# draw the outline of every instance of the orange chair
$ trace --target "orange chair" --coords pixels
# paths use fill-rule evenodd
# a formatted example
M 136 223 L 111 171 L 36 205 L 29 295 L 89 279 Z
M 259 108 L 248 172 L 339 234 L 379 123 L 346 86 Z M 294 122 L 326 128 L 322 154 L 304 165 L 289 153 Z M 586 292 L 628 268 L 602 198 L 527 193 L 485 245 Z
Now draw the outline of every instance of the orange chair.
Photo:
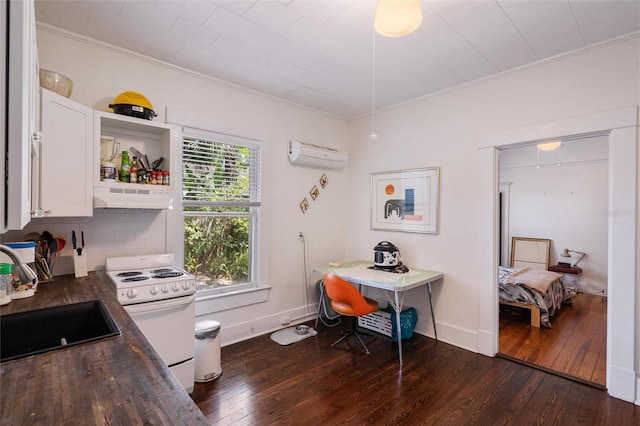
M 352 325 L 351 329 L 342 332 L 343 336 L 330 346 L 334 346 L 352 335 L 356 336 L 364 348 L 367 354 L 370 353 L 363 341 L 361 335 L 370 335 L 366 333 L 359 333 L 357 329 L 357 317 L 369 314 L 375 312 L 379 309 L 378 303 L 374 300 L 365 297 L 351 284 L 338 276 L 328 273 L 324 274 L 324 284 L 326 292 L 331 301 L 331 305 L 334 311 L 343 315 L 351 317 Z

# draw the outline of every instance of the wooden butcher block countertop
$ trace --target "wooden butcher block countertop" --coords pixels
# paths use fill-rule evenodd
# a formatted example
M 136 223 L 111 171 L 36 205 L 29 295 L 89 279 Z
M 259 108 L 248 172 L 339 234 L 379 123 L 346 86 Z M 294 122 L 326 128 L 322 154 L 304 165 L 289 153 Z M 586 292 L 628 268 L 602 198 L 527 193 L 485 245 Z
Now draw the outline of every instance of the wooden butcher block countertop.
M 0 368 L 0 424 L 15 425 L 36 424 L 51 425 L 72 424 L 137 425 L 141 424 L 164 425 L 189 425 L 208 424 L 205 418 L 191 398 L 161 360 L 158 355 L 117 300 L 108 286 L 108 278 L 104 272 L 91 272 L 88 277 L 75 279 L 73 275 L 59 276 L 52 282 L 39 284 L 34 297 L 16 300 L 0 308 L 0 315 L 98 299 L 102 299 L 121 332 L 119 336 L 1 363 Z

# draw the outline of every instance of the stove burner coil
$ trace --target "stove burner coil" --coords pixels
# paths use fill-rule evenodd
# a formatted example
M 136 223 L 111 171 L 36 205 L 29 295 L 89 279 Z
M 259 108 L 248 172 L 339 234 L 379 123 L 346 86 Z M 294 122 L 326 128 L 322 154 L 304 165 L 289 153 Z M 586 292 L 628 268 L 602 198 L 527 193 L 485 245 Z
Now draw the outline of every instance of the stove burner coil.
M 120 281 L 125 282 L 130 282 L 143 281 L 149 279 L 149 277 L 145 276 L 135 276 L 127 278 L 126 278 Z
M 122 272 L 115 275 L 118 277 L 131 277 L 135 276 L 142 275 L 142 272 L 138 271 L 129 271 L 127 272 Z
M 182 276 L 183 274 L 182 272 L 174 271 L 172 272 L 164 272 L 152 275 L 152 278 L 170 278 Z
M 171 272 L 174 270 L 171 268 L 161 268 L 159 269 L 151 270 L 150 273 L 153 274 L 163 273 L 167 272 Z

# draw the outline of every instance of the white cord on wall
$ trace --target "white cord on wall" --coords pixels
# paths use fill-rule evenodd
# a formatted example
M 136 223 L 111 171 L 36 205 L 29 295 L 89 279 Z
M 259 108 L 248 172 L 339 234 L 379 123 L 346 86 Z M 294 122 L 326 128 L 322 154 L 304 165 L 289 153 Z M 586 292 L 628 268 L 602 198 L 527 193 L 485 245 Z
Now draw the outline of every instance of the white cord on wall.
M 319 296 L 317 302 L 310 300 L 310 295 L 308 291 L 309 284 L 308 281 L 309 261 L 307 240 L 302 231 L 299 231 L 299 238 L 303 245 L 303 265 L 304 287 L 304 299 L 307 311 L 310 316 L 313 313 L 309 311 L 309 306 L 315 303 L 317 307 L 315 313 L 323 324 L 328 327 L 332 327 L 341 324 L 340 315 L 334 317 L 330 317 L 325 306 L 321 302 L 322 300 Z M 318 315 L 318 312 L 321 308 L 321 304 L 324 309 L 324 315 L 327 319 L 332 320 L 338 319 L 333 323 L 326 323 L 322 315 Z

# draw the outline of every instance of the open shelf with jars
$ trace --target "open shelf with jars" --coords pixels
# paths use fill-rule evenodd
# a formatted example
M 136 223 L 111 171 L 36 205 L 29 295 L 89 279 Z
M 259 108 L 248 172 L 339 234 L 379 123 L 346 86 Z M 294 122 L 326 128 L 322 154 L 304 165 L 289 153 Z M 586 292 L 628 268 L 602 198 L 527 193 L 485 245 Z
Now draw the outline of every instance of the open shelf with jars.
M 94 128 L 95 140 L 98 147 L 94 156 L 94 208 L 139 208 L 164 209 L 172 207 L 174 185 L 172 177 L 176 165 L 175 150 L 171 148 L 177 141 L 177 129 L 172 125 L 100 111 L 95 111 L 94 116 Z M 144 156 L 149 169 L 154 166 L 163 172 L 168 172 L 168 184 L 158 183 L 152 183 L 150 178 L 147 182 L 124 182 L 119 180 L 119 173 L 121 169 L 123 151 L 127 151 L 131 163 L 138 152 Z M 116 168 L 115 181 L 105 177 L 105 170 L 109 169 L 109 162 Z M 143 169 L 142 165 L 145 161 L 137 158 L 138 168 Z M 150 174 L 151 170 L 145 171 Z

